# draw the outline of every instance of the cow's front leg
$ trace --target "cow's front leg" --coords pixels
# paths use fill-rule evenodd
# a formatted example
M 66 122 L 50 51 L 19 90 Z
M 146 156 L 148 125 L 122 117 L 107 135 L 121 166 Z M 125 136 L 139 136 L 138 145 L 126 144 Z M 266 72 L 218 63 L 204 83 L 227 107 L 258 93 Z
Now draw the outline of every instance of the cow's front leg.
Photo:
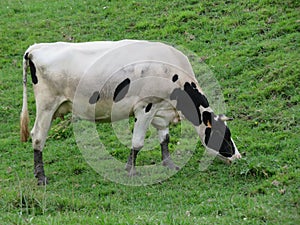
M 134 176 L 138 174 L 135 167 L 136 165 L 136 160 L 138 152 L 141 150 L 144 145 L 144 143 L 146 132 L 153 117 L 153 113 L 148 109 L 150 108 L 148 103 L 147 109 L 146 106 L 138 108 L 137 109 L 134 114 L 135 114 L 135 121 L 132 140 L 132 145 L 131 152 L 128 158 L 127 164 L 126 164 L 125 168 L 128 172 L 129 177 L 130 176 Z
M 168 147 L 169 141 L 169 130 L 167 129 L 163 129 L 165 130 L 160 130 L 158 131 L 160 142 L 161 147 L 162 157 L 163 166 L 165 166 L 173 170 L 179 170 L 180 168 L 175 164 L 174 163 L 171 158 Z
M 129 176 L 134 176 L 138 174 L 135 167 L 136 163 L 136 161 L 137 155 L 140 149 L 136 149 L 132 148 L 131 151 L 130 155 L 129 155 L 127 163 L 125 168 L 128 173 Z

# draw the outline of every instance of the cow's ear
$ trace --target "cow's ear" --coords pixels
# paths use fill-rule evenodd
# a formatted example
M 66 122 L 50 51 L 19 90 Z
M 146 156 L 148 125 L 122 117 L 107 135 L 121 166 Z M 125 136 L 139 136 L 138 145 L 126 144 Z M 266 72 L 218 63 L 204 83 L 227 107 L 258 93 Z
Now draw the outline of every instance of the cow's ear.
M 227 121 L 231 121 L 234 119 L 226 116 L 227 115 L 221 114 L 219 116 L 219 120 L 224 121 L 224 122 Z

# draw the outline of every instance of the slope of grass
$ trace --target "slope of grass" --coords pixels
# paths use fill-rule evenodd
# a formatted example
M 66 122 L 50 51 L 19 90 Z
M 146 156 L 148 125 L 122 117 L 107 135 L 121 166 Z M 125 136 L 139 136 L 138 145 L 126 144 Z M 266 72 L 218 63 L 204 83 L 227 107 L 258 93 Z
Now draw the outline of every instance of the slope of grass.
M 299 145 L 300 98 L 299 43 L 299 2 L 290 0 L 284 1 L 255 0 L 243 1 L 197 1 L 193 0 L 155 1 L 58 1 L 32 0 L 28 1 L 4 0 L 0 5 L 0 159 L 0 224 L 296 224 L 300 223 L 299 210 L 300 168 Z M 182 47 L 199 56 L 213 72 L 222 89 L 227 108 L 227 114 L 235 118 L 230 124 L 234 139 L 244 158 L 229 167 L 215 160 L 205 171 L 200 171 L 199 163 L 203 150 L 199 143 L 190 161 L 176 174 L 166 181 L 154 185 L 135 187 L 115 183 L 99 175 L 88 165 L 77 147 L 71 124 L 58 120 L 54 122 L 44 152 L 45 168 L 51 183 L 45 187 L 38 187 L 33 176 L 33 157 L 31 143 L 19 143 L 19 116 L 22 100 L 22 56 L 27 47 L 35 42 L 116 40 L 125 39 L 137 39 L 158 40 Z M 97 127 L 105 143 L 120 160 L 126 161 L 129 150 L 119 143 L 109 124 L 102 124 Z M 160 159 L 159 144 L 152 152 L 142 152 L 138 159 L 138 164 L 149 164 Z M 34 97 L 30 86 L 29 91 L 29 110 L 32 128 L 35 114 Z M 177 142 L 176 127 L 173 127 L 172 146 Z M 202 75 L 195 72 L 200 80 Z

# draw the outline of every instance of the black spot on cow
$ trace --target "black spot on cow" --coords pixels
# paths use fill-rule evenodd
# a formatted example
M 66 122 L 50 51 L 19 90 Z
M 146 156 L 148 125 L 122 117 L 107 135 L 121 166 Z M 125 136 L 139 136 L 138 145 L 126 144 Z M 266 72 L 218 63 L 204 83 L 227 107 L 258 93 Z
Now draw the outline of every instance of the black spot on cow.
M 201 104 L 204 108 L 210 107 L 208 101 L 205 96 L 201 93 L 200 93 L 196 87 L 195 83 L 189 84 L 187 81 L 184 85 L 184 91 L 188 93 L 189 97 L 190 96 L 194 103 L 196 107 L 200 107 Z
M 134 122 L 137 122 L 137 118 L 136 119 L 135 117 Z
M 235 149 L 233 143 L 231 139 L 231 133 L 228 127 L 226 125 L 224 138 L 219 152 L 219 153 L 224 156 L 226 157 L 230 157 L 234 155 L 235 153 Z
M 100 98 L 100 92 L 99 91 L 95 91 L 91 97 L 90 96 L 89 103 L 91 104 L 95 104 Z
M 29 63 L 31 76 L 33 84 L 37 84 L 38 82 L 38 80 L 36 74 L 36 68 L 33 62 L 31 62 L 33 61 L 29 59 Z M 27 57 L 28 59 L 28 54 Z M 26 58 L 26 55 L 25 56 Z
M 206 128 L 205 133 L 205 142 L 208 147 L 214 150 L 219 152 L 221 147 L 222 141 L 223 143 L 223 139 L 222 135 L 215 130 L 211 128 Z
M 177 100 L 177 104 L 176 106 L 177 110 L 180 110 L 188 120 L 192 122 L 195 126 L 198 126 L 202 123 L 201 118 L 200 107 L 201 105 L 205 108 L 209 107 L 209 104 L 205 96 L 201 93 L 200 93 L 196 87 L 195 83 L 189 84 L 191 83 L 186 82 L 184 85 L 184 90 L 183 90 L 179 88 L 174 89 L 170 96 L 171 101 L 172 100 Z
M 28 52 L 24 55 L 24 59 L 26 60 L 30 59 L 28 57 L 29 53 Z
M 150 111 L 152 107 L 152 103 L 150 103 L 145 107 L 145 111 L 146 113 Z
M 172 77 L 172 81 L 175 82 L 178 80 L 178 75 L 176 74 Z
M 231 133 L 229 129 L 225 124 L 223 121 L 219 120 L 212 119 L 213 113 L 205 112 L 207 113 L 203 113 L 203 120 L 205 124 L 205 120 L 210 122 L 211 123 L 211 127 L 207 127 L 205 130 L 205 137 L 204 141 L 207 146 L 212 149 L 219 152 L 222 155 L 226 157 L 230 157 L 234 155 L 235 153 L 235 149 L 232 141 L 231 140 Z
M 119 84 L 115 90 L 113 98 L 114 103 L 115 102 L 117 102 L 123 99 L 127 93 L 129 89 L 130 84 L 130 80 L 131 79 L 127 78 Z
M 181 88 L 178 88 L 174 89 L 170 96 L 171 101 L 172 100 L 176 100 L 177 102 L 176 106 L 177 110 L 180 110 L 186 118 L 196 126 L 199 126 L 201 123 L 201 116 L 199 107 L 196 107 L 196 106 L 191 98 L 188 94 L 188 93 L 183 90 L 179 89 Z
M 211 128 L 206 128 L 205 131 L 205 144 L 208 145 L 209 140 L 211 132 Z
M 206 111 L 205 110 L 202 114 L 202 119 L 205 125 L 208 126 L 210 124 L 211 126 L 212 122 L 212 117 L 214 117 L 214 113 Z

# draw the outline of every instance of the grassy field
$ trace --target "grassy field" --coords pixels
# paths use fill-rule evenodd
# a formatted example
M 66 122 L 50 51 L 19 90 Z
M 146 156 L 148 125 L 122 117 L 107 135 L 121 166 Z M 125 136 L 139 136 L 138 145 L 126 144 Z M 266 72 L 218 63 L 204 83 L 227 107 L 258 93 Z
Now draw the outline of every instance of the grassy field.
M 0 207 L 0 224 L 274 224 L 300 224 L 300 131 L 299 127 L 300 115 L 300 84 L 299 55 L 300 32 L 299 2 L 292 0 L 279 1 L 264 0 L 230 1 L 188 0 L 160 1 L 92 1 L 2 0 L 0 4 Z M 244 158 L 229 167 L 216 160 L 204 171 L 199 170 L 199 161 L 204 149 L 198 142 L 197 149 L 187 164 L 171 178 L 157 184 L 137 187 L 118 184 L 99 175 L 86 162 L 76 144 L 71 125 L 68 121 L 55 120 L 44 150 L 45 169 L 51 183 L 45 187 L 37 186 L 33 173 L 33 152 L 30 142 L 21 144 L 19 134 L 19 117 L 22 101 L 22 57 L 28 46 L 34 43 L 62 41 L 75 42 L 120 39 L 136 39 L 157 40 L 181 46 L 199 56 L 213 72 L 221 87 L 226 104 L 227 114 L 235 118 L 230 124 L 231 131 L 238 147 Z M 102 124 L 97 126 L 109 148 L 122 160 L 126 161 L 129 150 L 118 142 L 109 124 Z M 159 143 L 153 151 L 140 154 L 138 164 L 147 164 L 160 158 Z M 35 116 L 35 104 L 32 89 L 29 84 L 29 110 L 32 128 Z M 171 144 L 176 145 L 176 127 L 172 127 L 175 135 L 171 137 Z

